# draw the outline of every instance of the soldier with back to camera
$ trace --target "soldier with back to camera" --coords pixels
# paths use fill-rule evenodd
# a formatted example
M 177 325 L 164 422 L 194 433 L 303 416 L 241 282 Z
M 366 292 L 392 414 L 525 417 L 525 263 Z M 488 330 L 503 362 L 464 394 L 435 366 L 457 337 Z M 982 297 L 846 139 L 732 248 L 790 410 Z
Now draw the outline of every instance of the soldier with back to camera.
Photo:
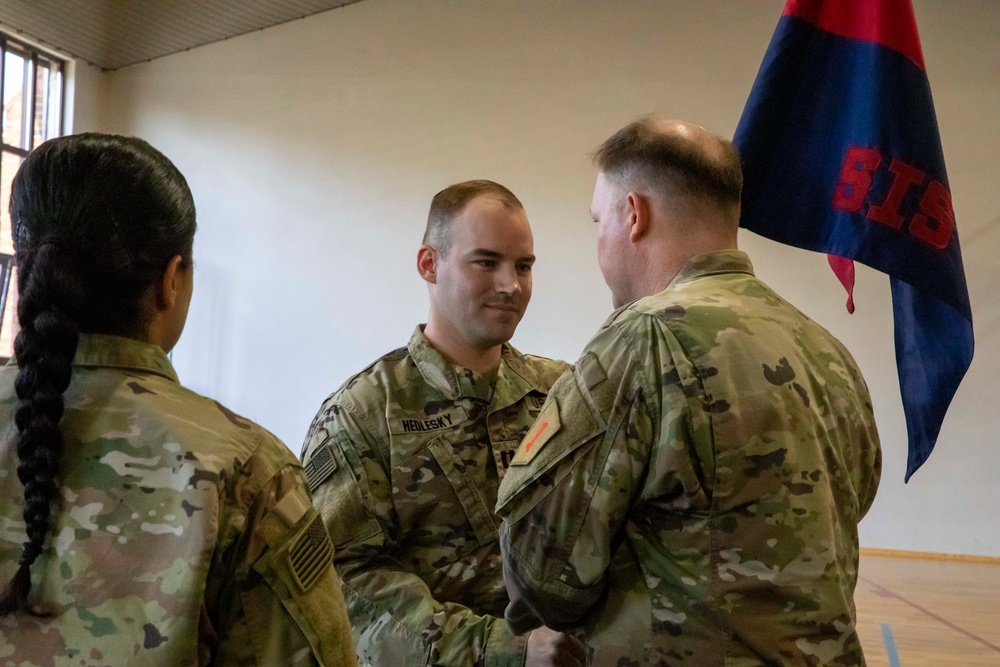
M 880 449 L 869 394 L 859 369 L 845 347 L 755 277 L 748 257 L 737 249 L 742 173 L 733 145 L 692 124 L 648 116 L 625 127 L 597 150 L 598 175 L 591 212 L 597 225 L 599 263 L 618 309 L 588 344 L 575 367 L 552 387 L 547 403 L 514 458 L 500 490 L 501 542 L 511 602 L 505 616 L 518 633 L 543 624 L 559 630 L 583 625 L 594 665 L 861 665 L 864 661 L 857 633 L 853 595 L 858 569 L 858 523 L 873 501 L 880 474 Z

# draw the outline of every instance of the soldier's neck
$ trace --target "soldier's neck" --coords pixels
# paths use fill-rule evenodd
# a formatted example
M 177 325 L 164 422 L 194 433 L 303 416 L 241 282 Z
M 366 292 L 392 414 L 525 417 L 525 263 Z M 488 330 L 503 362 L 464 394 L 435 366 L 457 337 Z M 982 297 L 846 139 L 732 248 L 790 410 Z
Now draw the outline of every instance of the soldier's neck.
M 483 349 L 475 347 L 455 338 L 439 327 L 433 326 L 433 322 L 428 322 L 423 331 L 426 338 L 431 345 L 447 362 L 473 371 L 482 374 L 490 373 L 498 369 L 501 358 L 502 344 Z
M 473 371 L 480 374 L 489 374 L 498 369 L 501 357 L 501 345 L 484 351 L 475 350 L 459 346 L 442 349 L 432 340 L 431 345 L 438 351 L 447 362 Z

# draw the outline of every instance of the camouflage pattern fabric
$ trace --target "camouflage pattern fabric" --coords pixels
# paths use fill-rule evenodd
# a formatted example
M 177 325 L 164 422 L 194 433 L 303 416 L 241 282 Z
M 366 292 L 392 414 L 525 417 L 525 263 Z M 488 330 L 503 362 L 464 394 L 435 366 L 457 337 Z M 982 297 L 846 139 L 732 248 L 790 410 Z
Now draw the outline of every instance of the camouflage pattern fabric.
M 432 348 L 418 326 L 407 346 L 388 354 L 351 379 L 323 403 L 306 437 L 303 456 L 315 499 L 337 548 L 336 563 L 341 576 L 360 662 L 380 666 L 451 665 L 523 665 L 526 637 L 514 637 L 501 617 L 508 601 L 503 582 L 498 539 L 499 521 L 493 510 L 500 480 L 518 444 L 540 409 L 548 388 L 568 366 L 562 362 L 523 355 L 505 344 L 495 379 L 449 364 Z
M 574 370 L 556 382 L 538 420 L 523 442 L 500 489 L 501 542 L 511 602 L 505 616 L 518 633 L 543 623 L 557 630 L 577 627 L 589 646 L 589 664 L 631 666 L 863 665 L 864 661 L 856 630 L 853 597 L 858 565 L 857 524 L 872 503 L 880 476 L 881 456 L 869 392 L 852 357 L 837 340 L 755 278 L 747 256 L 735 250 L 699 256 L 682 268 L 664 291 L 616 311 L 585 349 Z
M 332 545 L 311 502 L 302 469 L 292 454 L 272 434 L 212 401 L 183 388 L 161 348 L 112 336 L 81 335 L 61 424 L 64 440 L 61 493 L 45 550 L 32 567 L 32 599 L 56 614 L 50 621 L 24 616 L 0 618 L 0 666 L 172 665 L 350 665 L 355 663 L 344 603 L 332 563 Z M 12 416 L 17 400 L 13 389 L 17 368 L 12 364 L 0 370 L 0 578 L 6 583 L 16 570 L 25 533 L 22 487 L 16 476 L 16 430 Z

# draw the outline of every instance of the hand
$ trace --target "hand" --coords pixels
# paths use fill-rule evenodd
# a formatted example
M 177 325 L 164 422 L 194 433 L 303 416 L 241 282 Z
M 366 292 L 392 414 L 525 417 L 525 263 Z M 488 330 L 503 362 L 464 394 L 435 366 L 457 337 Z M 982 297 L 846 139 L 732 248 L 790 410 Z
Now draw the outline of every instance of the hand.
M 531 632 L 528 636 L 525 667 L 583 667 L 586 655 L 586 646 L 574 636 L 564 633 L 554 631 L 546 627 L 541 627 Z

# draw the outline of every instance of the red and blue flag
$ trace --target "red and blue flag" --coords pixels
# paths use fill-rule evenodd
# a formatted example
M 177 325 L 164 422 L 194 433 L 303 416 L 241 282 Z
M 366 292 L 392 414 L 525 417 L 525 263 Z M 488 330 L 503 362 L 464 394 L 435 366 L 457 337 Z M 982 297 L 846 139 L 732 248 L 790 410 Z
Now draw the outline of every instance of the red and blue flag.
M 828 254 L 832 267 L 849 293 L 848 309 L 853 311 L 854 260 L 890 275 L 894 319 L 896 360 L 909 441 L 906 480 L 922 465 L 933 449 L 948 407 L 972 359 L 974 343 L 971 312 L 951 198 L 932 99 L 910 0 L 788 0 L 756 79 L 734 137 L 745 170 L 741 226 L 779 242 Z

